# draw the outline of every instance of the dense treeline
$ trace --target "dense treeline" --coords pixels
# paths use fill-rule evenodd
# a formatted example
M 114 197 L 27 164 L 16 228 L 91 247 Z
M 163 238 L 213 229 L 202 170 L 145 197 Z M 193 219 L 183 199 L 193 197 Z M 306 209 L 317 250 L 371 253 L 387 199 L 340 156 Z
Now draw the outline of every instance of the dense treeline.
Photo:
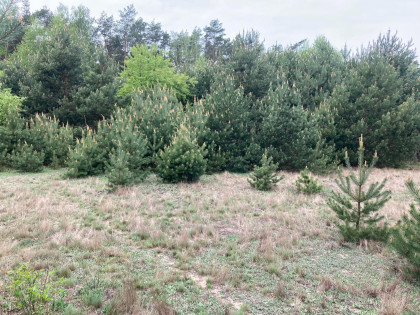
M 193 165 L 198 172 L 228 171 L 247 172 L 266 154 L 282 169 L 298 170 L 308 166 L 312 171 L 323 172 L 342 160 L 346 149 L 353 164 L 357 159 L 356 139 L 363 133 L 368 156 L 378 150 L 380 166 L 399 166 L 416 159 L 420 146 L 420 69 L 412 43 L 405 43 L 395 34 L 383 34 L 356 53 L 336 49 L 322 36 L 311 44 L 304 40 L 290 46 L 265 47 L 256 31 L 243 32 L 232 39 L 226 37 L 221 23 L 214 19 L 203 30 L 196 28 L 191 32 L 169 33 L 163 30 L 160 23 L 149 23 L 140 18 L 132 5 L 121 10 L 118 19 L 103 13 L 97 20 L 91 17 L 86 7 L 69 9 L 61 5 L 55 13 L 46 8 L 30 14 L 27 1 L 23 12 L 11 1 L 2 0 L 3 9 L 11 17 L 0 21 L 2 83 L 0 99 L 0 165 L 17 167 L 35 165 L 69 166 L 68 176 L 78 177 L 106 172 L 118 183 L 124 183 L 123 177 L 132 182 L 142 178 L 146 170 L 154 170 L 169 181 L 175 181 L 166 168 L 179 169 L 182 180 L 193 180 L 184 164 Z M 173 165 L 173 159 L 180 159 L 180 165 Z

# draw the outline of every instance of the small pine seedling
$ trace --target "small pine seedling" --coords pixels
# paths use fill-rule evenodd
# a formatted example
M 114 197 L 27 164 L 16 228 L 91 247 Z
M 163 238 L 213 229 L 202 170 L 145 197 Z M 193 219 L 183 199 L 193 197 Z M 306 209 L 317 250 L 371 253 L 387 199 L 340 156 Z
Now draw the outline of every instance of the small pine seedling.
M 296 187 L 299 193 L 300 192 L 301 192 L 305 194 L 313 194 L 321 192 L 323 187 L 318 182 L 316 178 L 310 175 L 308 168 L 306 167 L 300 174 L 296 182 Z
M 347 151 L 345 157 L 346 165 L 350 175 L 344 177 L 341 170 L 338 171 L 338 177 L 335 181 L 339 188 L 344 194 L 333 192 L 327 203 L 332 210 L 337 214 L 338 218 L 341 222 L 336 222 L 337 227 L 339 228 L 346 241 L 351 241 L 356 242 L 362 239 L 371 239 L 381 241 L 386 241 L 388 234 L 388 229 L 385 224 L 382 228 L 376 224 L 384 218 L 377 213 L 390 198 L 391 191 L 387 190 L 383 191 L 386 179 L 380 183 L 376 182 L 371 184 L 368 190 L 364 191 L 363 189 L 378 159 L 376 151 L 370 166 L 364 159 L 363 135 L 359 142 L 358 159 L 358 168 L 355 172 L 351 167 Z
M 267 157 L 267 153 L 265 152 L 262 157 L 261 162 L 261 166 L 255 166 L 253 171 L 248 179 L 249 184 L 258 190 L 265 191 L 271 190 L 273 186 L 277 184 L 280 180 L 284 178 L 284 176 L 278 177 L 276 172 L 278 167 L 278 163 L 273 163 L 272 157 Z

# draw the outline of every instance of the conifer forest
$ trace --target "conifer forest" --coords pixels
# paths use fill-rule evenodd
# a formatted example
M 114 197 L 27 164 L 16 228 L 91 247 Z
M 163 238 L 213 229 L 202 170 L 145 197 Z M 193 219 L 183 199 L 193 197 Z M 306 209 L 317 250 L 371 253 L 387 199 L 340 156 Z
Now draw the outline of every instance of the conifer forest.
M 204 27 L 174 33 L 159 22 L 143 20 L 133 4 L 120 9 L 118 14 L 93 16 L 86 6 L 31 9 L 28 0 L 0 0 L 0 314 L 377 314 L 420 314 L 420 61 L 412 41 L 404 41 L 395 29 L 381 34 L 356 50 L 333 46 L 325 35 L 291 44 L 267 46 L 257 30 L 245 30 L 231 38 L 226 35 L 222 21 L 214 18 Z

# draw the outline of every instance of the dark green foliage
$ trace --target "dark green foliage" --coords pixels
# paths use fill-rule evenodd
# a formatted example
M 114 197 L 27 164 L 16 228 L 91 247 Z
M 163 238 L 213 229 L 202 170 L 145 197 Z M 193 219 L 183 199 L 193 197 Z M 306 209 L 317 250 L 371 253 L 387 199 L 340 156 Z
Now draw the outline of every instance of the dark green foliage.
M 253 171 L 248 179 L 249 184 L 258 190 L 265 191 L 271 190 L 273 186 L 275 186 L 280 180 L 284 178 L 284 176 L 278 177 L 277 172 L 278 164 L 273 162 L 272 157 L 268 157 L 266 151 L 262 157 L 260 162 L 261 166 L 255 166 Z
M 133 173 L 130 171 L 129 166 L 130 153 L 126 152 L 120 146 L 118 149 L 114 150 L 110 153 L 109 160 L 106 165 L 106 176 L 108 180 L 108 184 L 111 189 L 120 186 L 127 186 L 133 183 L 134 179 Z
M 44 115 L 36 115 L 30 119 L 23 131 L 23 138 L 35 148 L 38 152 L 42 152 L 45 156 L 44 165 L 47 165 L 55 167 L 60 167 L 64 166 L 69 152 L 69 147 L 72 147 L 74 143 L 73 136 L 73 129 L 68 125 L 62 126 L 55 117 L 51 118 Z
M 96 139 L 96 135 L 89 129 L 85 131 L 82 138 L 76 140 L 76 144 L 74 148 L 70 149 L 69 155 L 67 163 L 68 169 L 65 176 L 71 178 L 87 177 L 85 176 L 97 175 L 103 172 L 105 164 L 105 159 L 106 153 L 100 147 Z
M 282 169 L 290 169 L 292 170 L 301 169 L 307 165 L 311 165 L 317 161 L 317 155 L 322 155 L 322 150 L 326 149 L 320 145 L 322 142 L 320 132 L 318 128 L 316 116 L 310 114 L 310 112 L 302 107 L 299 93 L 294 89 L 287 86 L 282 86 L 274 91 L 270 90 L 261 102 L 261 110 L 262 117 L 261 129 L 258 136 L 258 142 L 263 148 L 268 150 L 274 161 L 279 164 Z
M 118 99 L 116 95 L 119 88 L 117 78 L 118 69 L 112 59 L 108 58 L 104 50 L 100 48 L 95 49 L 89 34 L 90 21 L 88 16 L 81 17 L 76 14 L 79 10 L 75 10 L 70 18 L 65 18 L 60 15 L 54 17 L 48 27 L 37 27 L 29 28 L 19 49 L 10 57 L 6 63 L 4 82 L 6 86 L 11 88 L 13 93 L 26 98 L 23 103 L 25 117 L 38 113 L 54 115 L 62 122 L 82 126 L 87 124 L 93 126 L 103 115 L 108 116 L 113 110 Z
M 388 229 L 386 224 L 382 227 L 377 224 L 385 217 L 379 215 L 378 212 L 390 198 L 391 192 L 387 190 L 383 191 L 386 179 L 379 183 L 378 182 L 372 183 L 367 191 L 362 191 L 378 159 L 376 152 L 370 165 L 368 166 L 364 159 L 364 154 L 363 137 L 360 137 L 359 148 L 358 168 L 355 173 L 352 169 L 348 155 L 346 154 L 345 160 L 348 171 L 350 175 L 344 177 L 340 169 L 338 173 L 338 177 L 335 181 L 339 188 L 344 194 L 333 192 L 327 203 L 332 210 L 337 214 L 339 221 L 335 223 L 340 230 L 345 240 L 355 242 L 361 239 L 370 239 L 382 241 L 386 241 L 388 234 Z
M 4 167 L 8 165 L 9 163 L 8 164 L 7 154 L 6 150 L 2 150 L 4 151 L 0 151 L 0 171 L 2 171 Z
M 191 127 L 201 140 L 206 119 L 202 103 L 196 103 L 190 106 L 183 106 L 177 99 L 173 91 L 158 86 L 153 89 L 147 90 L 134 96 L 132 106 L 127 108 L 127 114 L 132 116 L 133 121 L 135 122 L 141 132 L 147 139 L 149 152 L 149 156 L 152 157 L 151 166 L 154 167 L 156 155 L 164 146 L 168 146 L 177 130 L 182 123 Z
M 300 172 L 300 178 L 299 176 L 296 182 L 296 187 L 299 193 L 300 192 L 301 192 L 305 194 L 313 194 L 318 193 L 322 191 L 322 185 L 318 184 L 318 180 L 310 175 L 308 168 L 305 168 L 304 170 Z
M 296 76 L 295 83 L 301 97 L 302 106 L 311 110 L 315 110 L 332 92 L 335 87 L 343 81 L 343 73 L 345 65 L 343 58 L 339 52 L 330 44 L 326 38 L 322 37 L 318 37 L 314 42 L 312 46 L 306 49 L 303 49 L 296 54 L 296 69 L 294 72 Z
M 415 153 L 420 146 L 419 130 L 420 122 L 420 103 L 414 97 L 405 99 L 402 93 L 404 88 L 403 80 L 396 69 L 385 59 L 377 53 L 372 52 L 358 60 L 353 60 L 343 84 L 336 87 L 330 98 L 326 100 L 332 113 L 336 115 L 334 120 L 335 128 L 335 136 L 333 140 L 338 151 L 347 149 L 352 163 L 357 160 L 357 147 L 350 141 L 362 133 L 367 141 L 366 154 L 372 154 L 376 151 L 382 152 L 383 156 L 378 166 L 400 166 L 403 162 L 413 159 Z
M 153 155 L 160 151 L 164 146 L 169 144 L 172 137 L 175 133 L 180 124 L 183 114 L 183 107 L 172 92 L 165 88 L 156 87 L 152 90 L 148 90 L 141 94 L 135 95 L 133 102 L 133 106 L 129 109 L 141 131 L 147 138 L 149 143 L 149 148 L 152 154 Z
M 23 143 L 19 143 L 16 148 L 9 157 L 11 163 L 14 168 L 21 171 L 26 172 L 38 172 L 42 171 L 44 162 L 45 154 L 41 152 L 36 151 L 33 146 L 25 142 Z
M 201 99 L 210 92 L 210 86 L 214 83 L 215 77 L 221 67 L 215 64 L 209 60 L 201 56 L 187 71 L 187 73 L 190 77 L 194 77 L 197 81 L 195 85 L 191 87 L 191 93 L 189 93 L 193 96 L 189 98 L 189 101 L 193 101 L 196 98 Z
M 222 57 L 227 55 L 230 49 L 229 39 L 225 37 L 224 29 L 221 22 L 218 20 L 212 20 L 209 25 L 204 28 L 204 51 L 206 58 L 210 59 L 210 60 L 214 61 Z
M 157 162 L 157 173 L 164 181 L 169 183 L 184 182 L 193 182 L 198 180 L 200 176 L 204 174 L 206 167 L 206 161 L 204 157 L 204 146 L 199 146 L 197 142 L 195 133 L 185 126 L 181 125 L 178 131 L 169 146 L 166 146 L 159 154 Z
M 420 210 L 413 204 L 410 205 L 409 215 L 404 214 L 399 222 L 391 232 L 390 244 L 398 253 L 406 258 L 413 267 L 410 271 L 420 276 Z M 411 179 L 409 179 L 406 184 L 407 188 L 417 204 L 420 205 L 420 192 Z
M 146 138 L 140 131 L 136 124 L 135 117 L 132 116 L 128 110 L 118 109 L 110 119 L 100 123 L 98 131 L 98 140 L 103 151 L 110 151 L 109 156 L 109 161 L 105 162 L 107 175 L 111 188 L 120 185 L 125 186 L 142 180 L 146 174 L 145 170 L 149 160 L 146 156 L 149 152 Z
M 233 70 L 235 80 L 237 86 L 242 86 L 244 90 L 245 95 L 251 94 L 254 99 L 259 99 L 263 97 L 269 89 L 270 85 L 274 83 L 278 74 L 277 70 L 273 64 L 269 62 L 268 57 L 264 50 L 264 46 L 262 42 L 260 42 L 259 33 L 255 31 L 252 31 L 237 35 L 232 43 L 232 52 L 226 66 Z
M 6 125 L 2 126 L 0 124 L 0 152 L 5 152 L 9 154 L 15 149 L 22 140 L 24 140 L 23 135 L 24 124 L 25 124 L 24 120 L 19 117 L 13 117 L 13 119 L 9 120 Z
M 226 161 L 226 169 L 231 171 L 242 172 L 248 171 L 251 167 L 250 161 L 245 158 L 246 152 L 252 136 L 249 124 L 250 120 L 249 110 L 251 106 L 251 99 L 243 95 L 243 87 L 236 88 L 233 78 L 226 74 L 221 74 L 211 88 L 211 92 L 203 103 L 205 110 L 209 113 L 206 121 L 207 133 L 204 137 L 204 142 L 212 145 L 211 149 L 218 151 L 209 153 L 209 158 L 215 157 L 219 160 L 220 156 L 217 152 L 223 155 Z M 210 164 L 216 165 L 211 160 Z

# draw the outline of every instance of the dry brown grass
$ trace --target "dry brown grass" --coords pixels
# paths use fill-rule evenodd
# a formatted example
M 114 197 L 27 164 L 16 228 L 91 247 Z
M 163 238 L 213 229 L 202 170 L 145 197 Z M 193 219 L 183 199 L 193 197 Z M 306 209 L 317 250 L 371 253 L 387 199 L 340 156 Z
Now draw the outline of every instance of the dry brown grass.
M 246 176 L 227 173 L 212 175 L 195 184 L 162 185 L 152 176 L 146 182 L 133 187 L 118 189 L 113 193 L 105 192 L 106 183 L 99 178 L 89 178 L 81 180 L 62 180 L 57 173 L 43 173 L 36 176 L 17 174 L 0 177 L 0 285 L 5 284 L 7 271 L 26 260 L 35 268 L 59 268 L 73 263 L 76 267 L 73 273 L 81 278 L 111 261 L 122 268 L 133 268 L 137 262 L 130 261 L 129 253 L 148 249 L 152 255 L 173 256 L 176 251 L 176 261 L 168 267 L 167 274 L 159 271 L 154 277 L 161 282 L 171 281 L 170 275 L 175 269 L 186 274 L 205 274 L 218 289 L 232 287 L 232 283 L 242 281 L 227 263 L 215 261 L 204 264 L 192 262 L 211 247 L 216 247 L 218 255 L 224 255 L 230 250 L 225 238 L 233 238 L 237 240 L 235 251 L 240 259 L 255 246 L 258 261 L 254 262 L 266 266 L 296 259 L 296 255 L 310 254 L 315 249 L 303 246 L 301 240 L 318 239 L 325 241 L 325 250 L 339 248 L 340 237 L 332 221 L 333 215 L 325 205 L 326 190 L 337 189 L 333 180 L 336 175 L 319 176 L 319 181 L 324 187 L 324 192 L 311 196 L 296 194 L 295 185 L 299 173 L 284 173 L 285 177 L 272 192 L 266 193 L 253 190 L 247 182 Z M 408 208 L 410 200 L 405 187 L 407 177 L 420 178 L 420 170 L 376 169 L 371 176 L 372 180 L 379 181 L 387 177 L 386 188 L 392 190 L 392 198 L 382 211 L 392 226 Z M 333 289 L 360 296 L 377 296 L 382 300 L 381 313 L 386 314 L 395 314 L 391 311 L 404 309 L 409 301 L 403 304 L 397 289 L 388 292 L 382 288 L 369 289 L 363 292 L 358 288 L 338 283 L 327 277 L 323 277 L 318 288 L 320 294 Z M 376 255 L 387 255 L 382 252 L 383 246 L 370 242 L 362 242 L 359 250 Z M 159 305 L 149 308 L 150 313 L 171 314 L 172 310 Z M 125 305 L 131 304 L 133 296 L 127 288 Z M 130 237 L 136 233 L 146 239 L 137 240 Z M 300 304 L 305 304 L 295 291 L 295 297 Z M 89 216 L 93 218 L 91 226 L 85 223 Z M 277 287 L 275 295 L 284 296 Z M 245 288 L 248 284 L 242 284 L 234 288 Z M 390 302 L 385 302 L 388 295 Z

